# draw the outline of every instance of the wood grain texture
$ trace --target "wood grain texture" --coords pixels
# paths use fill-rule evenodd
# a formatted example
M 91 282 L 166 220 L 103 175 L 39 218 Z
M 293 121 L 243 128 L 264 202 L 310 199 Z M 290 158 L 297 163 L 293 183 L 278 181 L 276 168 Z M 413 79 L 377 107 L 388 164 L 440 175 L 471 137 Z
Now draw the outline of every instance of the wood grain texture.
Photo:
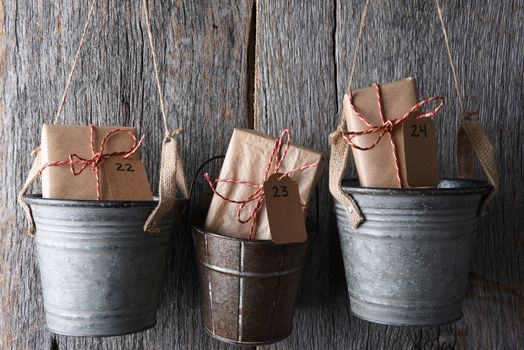
M 328 136 L 336 117 L 336 84 L 333 34 L 335 29 L 335 14 L 332 2 L 319 0 L 314 2 L 272 1 L 257 2 L 256 82 L 255 128 L 276 137 L 287 126 L 293 133 L 292 142 L 324 151 L 328 150 Z M 327 168 L 320 185 L 321 224 L 323 228 L 313 244 L 312 251 L 303 280 L 303 286 L 295 316 L 293 333 L 289 338 L 270 348 L 311 349 L 334 349 L 343 344 L 340 339 L 350 333 L 344 277 L 336 232 L 336 225 L 327 186 Z
M 187 173 L 191 178 L 201 161 L 225 151 L 233 127 L 252 127 L 276 136 L 284 126 L 294 131 L 294 142 L 328 152 L 328 135 L 336 126 L 363 1 L 321 0 L 274 0 L 254 1 L 207 1 L 149 0 L 155 40 L 172 127 L 183 127 L 187 132 L 182 141 Z M 524 6 L 520 0 L 480 0 L 475 2 L 444 0 L 443 7 L 458 70 L 470 108 L 481 108 L 479 119 L 495 143 L 502 181 L 501 192 L 479 229 L 462 321 L 442 327 L 391 327 L 365 322 L 351 315 L 334 215 L 325 175 L 320 186 L 321 229 L 307 264 L 291 337 L 267 349 L 517 349 L 524 344 L 523 262 L 523 233 L 519 225 L 524 212 L 519 185 L 524 177 L 522 134 L 524 51 Z M 88 2 L 0 0 L 0 189 L 0 349 L 232 349 L 207 337 L 201 327 L 193 246 L 188 231 L 178 227 L 156 328 L 130 336 L 98 339 L 55 336 L 45 330 L 42 299 L 33 241 L 22 235 L 25 223 L 15 200 L 30 165 L 29 153 L 39 142 L 40 124 L 52 120 L 87 12 Z M 140 1 L 100 1 L 64 114 L 66 123 L 137 125 L 147 141 L 142 154 L 152 182 L 156 190 L 160 149 L 161 123 Z M 437 120 L 442 174 L 453 177 L 457 103 L 438 25 L 430 0 L 375 0 L 371 7 L 360 60 L 354 82 L 356 88 L 411 76 L 417 77 L 421 97 L 442 93 L 449 102 Z M 198 185 L 192 211 L 199 211 L 210 197 L 204 185 Z M 254 120 L 250 113 L 254 80 Z M 218 164 L 208 170 L 218 173 Z
M 201 327 L 197 291 L 196 269 L 191 237 L 187 230 L 179 229 L 174 232 L 177 241 L 172 254 L 156 327 L 149 331 L 129 336 L 100 339 L 54 336 L 46 331 L 33 240 L 22 235 L 25 224 L 15 200 L 31 162 L 29 153 L 39 142 L 40 124 L 52 120 L 85 21 L 89 1 L 45 1 L 31 2 L 10 0 L 2 3 L 1 48 L 2 123 L 0 129 L 2 172 L 1 180 L 2 232 L 0 239 L 0 349 L 128 349 L 221 348 L 220 344 L 207 337 Z M 215 154 L 224 153 L 233 126 L 246 127 L 252 123 L 246 113 L 248 100 L 248 42 L 252 11 L 252 1 L 156 1 L 149 1 L 155 41 L 171 126 L 184 128 L 187 134 L 181 140 L 188 176 L 192 177 L 200 163 Z M 140 1 L 99 1 L 87 42 L 81 56 L 70 94 L 63 113 L 66 123 L 122 125 L 136 125 L 146 137 L 142 155 L 153 186 L 157 189 L 161 139 L 163 134 L 158 101 Z M 201 207 L 208 194 L 201 185 L 195 197 L 194 207 Z M 210 168 L 216 172 L 218 164 Z
M 522 203 L 511 184 L 520 183 L 523 175 L 521 138 L 524 134 L 521 120 L 523 63 L 522 56 L 523 27 L 518 18 L 522 18 L 524 6 L 516 1 L 444 2 L 445 21 L 449 27 L 452 49 L 470 108 L 481 108 L 479 120 L 495 143 L 502 179 L 501 193 L 493 204 L 489 214 L 481 223 L 467 292 L 463 319 L 453 324 L 440 327 L 397 327 L 380 325 L 363 321 L 351 315 L 341 263 L 336 226 L 325 180 L 321 188 L 321 221 L 323 229 L 313 249 L 312 259 L 305 278 L 292 336 L 272 348 L 351 349 L 457 348 L 518 349 L 524 342 L 522 287 L 523 266 L 522 259 L 523 238 L 518 218 L 524 214 Z M 328 151 L 327 136 L 336 126 L 349 72 L 363 1 L 311 1 L 306 5 L 296 1 L 266 1 L 257 3 L 257 79 L 255 123 L 260 129 L 276 135 L 282 127 L 290 127 L 294 132 L 296 142 Z M 403 1 L 381 0 L 372 2 L 354 83 L 355 88 L 368 86 L 373 82 L 386 82 L 413 76 L 417 78 L 421 97 L 443 94 L 448 100 L 446 108 L 436 120 L 439 132 L 440 158 L 443 176 L 456 176 L 454 153 L 456 127 L 457 103 L 437 17 L 431 1 Z

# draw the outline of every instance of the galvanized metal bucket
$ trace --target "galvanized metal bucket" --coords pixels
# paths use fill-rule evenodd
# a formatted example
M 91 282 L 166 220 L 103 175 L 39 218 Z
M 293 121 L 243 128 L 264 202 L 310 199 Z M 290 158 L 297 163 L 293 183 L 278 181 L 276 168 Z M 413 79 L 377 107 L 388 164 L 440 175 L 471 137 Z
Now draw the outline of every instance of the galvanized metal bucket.
M 110 336 L 127 334 L 147 329 L 154 325 L 170 247 L 172 215 L 166 215 L 166 219 L 160 224 L 161 232 L 154 235 L 143 231 L 144 222 L 158 202 L 90 201 L 45 199 L 38 195 L 28 195 L 23 198 L 31 207 L 36 226 L 36 243 L 48 330 L 55 333 L 74 336 Z M 176 208 L 184 207 L 184 199 L 176 202 Z
M 428 189 L 395 189 L 363 188 L 358 185 L 358 181 L 344 181 L 342 189 L 356 200 L 367 221 L 355 230 L 348 221 L 345 209 L 337 202 L 335 206 L 352 312 L 360 318 L 379 323 L 398 325 L 437 325 L 451 322 L 461 317 L 463 301 L 477 225 L 479 220 L 478 211 L 482 198 L 492 189 L 487 183 L 471 180 L 451 180 L 442 180 L 438 188 Z
M 240 345 L 262 345 L 277 342 L 287 337 L 292 332 L 292 320 L 308 244 L 304 243 L 276 245 L 270 241 L 239 239 L 208 232 L 200 228 L 194 227 L 193 234 L 199 271 L 201 304 L 203 322 L 206 330 L 212 337 L 225 342 Z

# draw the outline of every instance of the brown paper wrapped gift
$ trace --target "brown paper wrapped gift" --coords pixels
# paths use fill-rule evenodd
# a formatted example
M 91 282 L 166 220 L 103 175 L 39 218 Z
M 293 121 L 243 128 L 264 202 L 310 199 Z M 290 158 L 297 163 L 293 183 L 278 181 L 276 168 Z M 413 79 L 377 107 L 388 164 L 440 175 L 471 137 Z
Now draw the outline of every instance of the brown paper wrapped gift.
M 255 184 L 262 184 L 268 163 L 275 145 L 275 139 L 262 133 L 246 129 L 235 129 L 232 136 L 220 173 L 220 179 L 236 179 Z M 309 164 L 320 163 L 317 167 L 312 168 L 293 174 L 290 178 L 298 183 L 301 203 L 307 205 L 312 191 L 318 182 L 323 168 L 324 161 L 321 153 L 296 145 L 290 145 L 279 172 L 283 173 Z M 237 213 L 239 205 L 224 200 L 216 195 L 214 195 L 211 202 L 205 224 L 205 228 L 211 232 L 239 238 L 249 238 L 251 222 L 243 224 L 237 220 Z M 216 191 L 228 198 L 239 200 L 245 199 L 254 191 L 253 187 L 230 183 L 219 182 L 216 187 Z M 265 240 L 271 239 L 265 203 L 259 213 L 254 239 Z
M 42 172 L 42 194 L 44 198 L 91 200 L 97 200 L 97 188 L 96 177 L 91 164 L 87 165 L 85 169 L 77 175 L 73 175 L 69 165 L 57 165 L 45 167 L 45 164 L 60 161 L 68 161 L 73 154 L 73 160 L 86 159 L 92 159 L 93 155 L 91 147 L 91 130 L 89 126 L 62 125 L 45 125 L 42 129 L 42 141 L 41 146 L 42 162 L 45 168 Z M 139 149 L 124 159 L 122 155 L 104 158 L 98 165 L 100 172 L 100 200 L 124 200 L 143 201 L 152 200 L 151 190 L 144 167 L 140 159 Z M 108 154 L 115 152 L 121 152 L 132 149 L 133 140 L 129 132 L 136 136 L 136 129 L 123 127 L 93 127 L 94 147 L 95 153 L 100 151 L 100 147 L 104 137 L 113 130 L 118 129 L 123 130 L 110 136 L 104 146 L 103 153 Z M 79 171 L 85 163 L 77 163 L 74 170 Z
M 423 113 L 414 110 L 405 122 L 393 128 L 391 136 L 387 132 L 372 149 L 362 150 L 352 146 L 352 152 L 355 162 L 359 180 L 361 186 L 386 188 L 433 187 L 437 186 L 439 182 L 439 167 L 437 157 L 437 143 L 434 122 L 428 118 L 418 120 L 416 116 Z M 369 128 L 362 119 L 358 117 L 357 113 L 364 117 L 367 122 L 373 126 L 384 126 L 380 115 L 376 88 L 369 87 L 352 92 L 353 108 L 351 104 L 351 100 L 348 94 L 344 95 L 343 110 L 349 132 L 360 132 Z M 381 102 L 384 116 L 387 121 L 391 121 L 404 115 L 412 109 L 418 102 L 418 95 L 415 78 L 408 78 L 403 80 L 380 85 Z M 380 132 L 356 136 L 353 141 L 362 147 L 368 147 L 376 141 Z M 399 167 L 401 184 L 399 180 L 396 162 Z M 394 154 L 392 141 L 396 150 Z M 443 98 L 438 97 L 443 102 Z M 439 107 L 433 111 L 438 111 Z

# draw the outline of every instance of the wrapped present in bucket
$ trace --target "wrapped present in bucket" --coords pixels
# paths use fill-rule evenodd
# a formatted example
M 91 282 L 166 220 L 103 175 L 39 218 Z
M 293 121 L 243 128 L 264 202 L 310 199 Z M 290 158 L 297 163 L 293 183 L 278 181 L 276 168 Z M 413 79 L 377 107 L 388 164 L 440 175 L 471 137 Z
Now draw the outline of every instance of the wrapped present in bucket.
M 309 241 L 305 230 L 304 209 L 321 175 L 324 161 L 321 153 L 291 144 L 291 132 L 285 128 L 277 139 L 253 130 L 235 129 L 232 136 L 219 177 L 213 181 L 206 172 L 204 176 L 214 193 L 204 227 L 193 227 L 193 234 L 199 270 L 201 304 L 203 325 L 211 336 L 221 341 L 238 345 L 266 345 L 285 339 L 292 331 L 293 315 Z M 226 270 L 232 273 L 222 273 Z
M 42 129 L 41 158 L 42 165 L 39 171 L 42 177 L 42 198 L 89 200 L 109 200 L 152 201 L 152 194 L 146 172 L 138 151 L 143 139 L 137 140 L 136 129 L 127 127 L 109 127 L 45 124 Z
M 147 1 L 143 1 L 143 8 L 164 128 L 163 132 L 159 174 L 159 196 L 153 199 L 149 183 L 138 152 L 144 137 L 138 139 L 135 128 L 55 125 L 60 121 L 77 62 L 93 15 L 96 11 L 96 1 L 91 1 L 89 12 L 53 123 L 43 127 L 41 146 L 32 151 L 33 163 L 23 187 L 18 194 L 18 201 L 27 218 L 29 236 L 35 234 L 47 328 L 52 332 L 69 336 L 86 336 L 91 337 L 118 336 L 146 330 L 157 323 L 157 311 L 168 260 L 174 216 L 178 216 L 181 208 L 188 201 L 177 197 L 177 188 L 187 199 L 188 191 L 176 137 L 183 133 L 182 129 L 172 130 L 169 126 L 154 47 Z M 43 194 L 27 194 L 41 174 Z
M 29 222 L 29 235 L 36 233 L 36 240 L 47 326 L 54 333 L 78 336 L 111 336 L 132 333 L 152 327 L 156 322 L 158 299 L 163 282 L 169 249 L 172 218 L 170 214 L 174 205 L 153 198 L 145 170 L 138 153 L 144 137 L 138 139 L 135 128 L 54 125 L 43 125 L 42 140 L 27 181 L 18 198 Z M 175 145 L 166 135 L 162 151 L 162 168 L 167 168 L 164 158 L 172 158 L 176 151 L 168 148 L 167 144 Z M 26 195 L 27 190 L 41 174 L 43 194 Z M 161 178 L 160 191 L 168 201 L 175 196 L 164 195 Z
M 431 118 L 437 113 L 444 103 L 444 98 L 439 96 L 429 98 L 419 102 L 415 78 L 408 78 L 403 80 L 381 85 L 374 84 L 370 87 L 349 92 L 344 96 L 343 105 L 343 114 L 349 131 L 343 135 L 345 139 L 351 146 L 360 184 L 364 187 L 395 188 L 426 187 L 436 187 L 440 181 L 439 166 L 437 156 L 437 142 L 435 125 Z M 435 101 L 440 102 L 434 109 L 428 112 L 421 112 L 420 108 Z
M 205 229 L 211 232 L 238 238 L 279 241 L 285 243 L 298 242 L 292 237 L 281 237 L 277 240 L 275 229 L 271 230 L 271 222 L 275 222 L 279 219 L 268 220 L 268 201 L 272 202 L 274 197 L 280 198 L 293 195 L 293 191 L 286 187 L 272 186 L 272 196 L 266 196 L 264 187 L 277 174 L 277 181 L 288 180 L 292 183 L 297 185 L 296 201 L 298 208 L 307 206 L 312 191 L 318 182 L 323 169 L 324 161 L 322 154 L 316 151 L 299 146 L 291 144 L 291 132 L 285 129 L 279 138 L 275 139 L 269 136 L 253 130 L 243 129 L 235 129 L 232 136 L 219 177 L 213 182 L 206 173 L 205 176 L 215 194 L 212 199 L 205 223 Z M 293 226 L 293 215 L 295 207 L 286 210 L 269 211 L 271 218 L 279 216 L 284 230 Z M 300 210 L 302 217 L 302 225 L 304 220 L 302 210 Z
M 351 309 L 356 316 L 368 321 L 384 324 L 414 326 L 437 326 L 458 320 L 462 314 L 462 308 L 477 226 L 498 187 L 499 179 L 493 145 L 480 125 L 470 117 L 476 113 L 467 110 L 454 64 L 440 2 L 434 1 L 443 35 L 460 108 L 456 151 L 459 179 L 439 179 L 434 125 L 431 119 L 445 103 L 443 97 L 434 97 L 418 102 L 415 80 L 411 78 L 396 82 L 354 91 L 351 88 L 368 11 L 368 1 L 363 8 L 347 88 L 348 94 L 344 97 L 343 114 L 337 129 L 331 134 L 330 191 L 333 196 Z M 360 180 L 343 180 L 351 148 Z M 492 185 L 482 181 L 472 180 L 475 154 Z M 441 102 L 428 112 L 420 112 L 421 106 Z M 370 189 L 362 186 L 383 187 Z M 404 187 L 422 187 L 409 190 Z

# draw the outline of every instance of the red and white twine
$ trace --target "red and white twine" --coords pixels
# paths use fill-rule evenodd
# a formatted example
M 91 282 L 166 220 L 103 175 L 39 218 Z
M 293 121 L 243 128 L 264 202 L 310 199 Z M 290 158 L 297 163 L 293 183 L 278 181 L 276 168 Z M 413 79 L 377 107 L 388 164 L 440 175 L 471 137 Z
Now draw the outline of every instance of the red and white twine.
M 398 161 L 397 151 L 393 136 L 393 132 L 396 127 L 402 125 L 410 115 L 421 107 L 434 101 L 439 100 L 440 102 L 435 108 L 428 112 L 416 116 L 416 119 L 432 118 L 441 109 L 445 102 L 444 97 L 440 96 L 436 96 L 425 99 L 414 105 L 410 110 L 400 117 L 387 120 L 384 114 L 380 86 L 375 83 L 372 85 L 376 92 L 379 115 L 383 125 L 372 125 L 362 114 L 357 111 L 353 101 L 353 94 L 351 89 L 348 93 L 350 102 L 350 107 L 357 118 L 369 128 L 361 131 L 350 131 L 344 132 L 343 136 L 346 142 L 354 148 L 364 151 L 373 149 L 387 133 L 392 149 L 393 160 L 396 171 L 397 180 L 400 188 L 403 188 L 401 177 L 399 159 Z M 362 146 L 355 143 L 353 139 L 360 136 L 374 133 L 379 133 L 378 136 L 370 146 Z
M 111 130 L 103 139 L 97 152 L 95 148 L 95 129 L 93 125 L 89 125 L 90 131 L 91 158 L 84 158 L 74 153 L 70 154 L 68 160 L 56 161 L 45 163 L 39 170 L 39 175 L 48 167 L 67 165 L 69 166 L 71 171 L 74 176 L 80 175 L 88 166 L 92 166 L 90 170 L 95 173 L 96 181 L 96 186 L 97 200 L 101 200 L 100 179 L 100 174 L 99 165 L 105 159 L 114 156 L 124 156 L 121 158 L 125 159 L 136 152 L 141 145 L 144 139 L 143 135 L 138 142 L 133 132 L 129 130 L 117 129 Z M 118 133 L 126 133 L 132 138 L 132 146 L 127 150 L 108 153 L 104 153 L 104 149 L 110 138 Z
M 279 172 L 280 169 L 289 149 L 291 138 L 291 130 L 284 129 L 279 138 L 275 141 L 275 145 L 267 165 L 262 183 L 257 184 L 232 178 L 219 178 L 215 179 L 214 183 L 231 183 L 251 187 L 256 189 L 244 199 L 237 200 L 226 197 L 217 191 L 215 186 L 210 178 L 208 173 L 204 173 L 204 177 L 213 192 L 222 199 L 231 203 L 240 204 L 237 213 L 237 219 L 242 225 L 251 221 L 249 239 L 253 238 L 258 220 L 260 210 L 265 202 L 265 198 L 263 186 L 264 182 L 273 174 Z M 281 180 L 286 177 L 290 177 L 299 172 L 319 166 L 318 162 L 299 167 L 288 171 L 282 174 L 279 178 Z M 248 205 L 253 202 L 255 203 L 247 218 L 242 218 L 242 213 Z M 286 137 L 285 143 L 283 145 L 284 137 Z

